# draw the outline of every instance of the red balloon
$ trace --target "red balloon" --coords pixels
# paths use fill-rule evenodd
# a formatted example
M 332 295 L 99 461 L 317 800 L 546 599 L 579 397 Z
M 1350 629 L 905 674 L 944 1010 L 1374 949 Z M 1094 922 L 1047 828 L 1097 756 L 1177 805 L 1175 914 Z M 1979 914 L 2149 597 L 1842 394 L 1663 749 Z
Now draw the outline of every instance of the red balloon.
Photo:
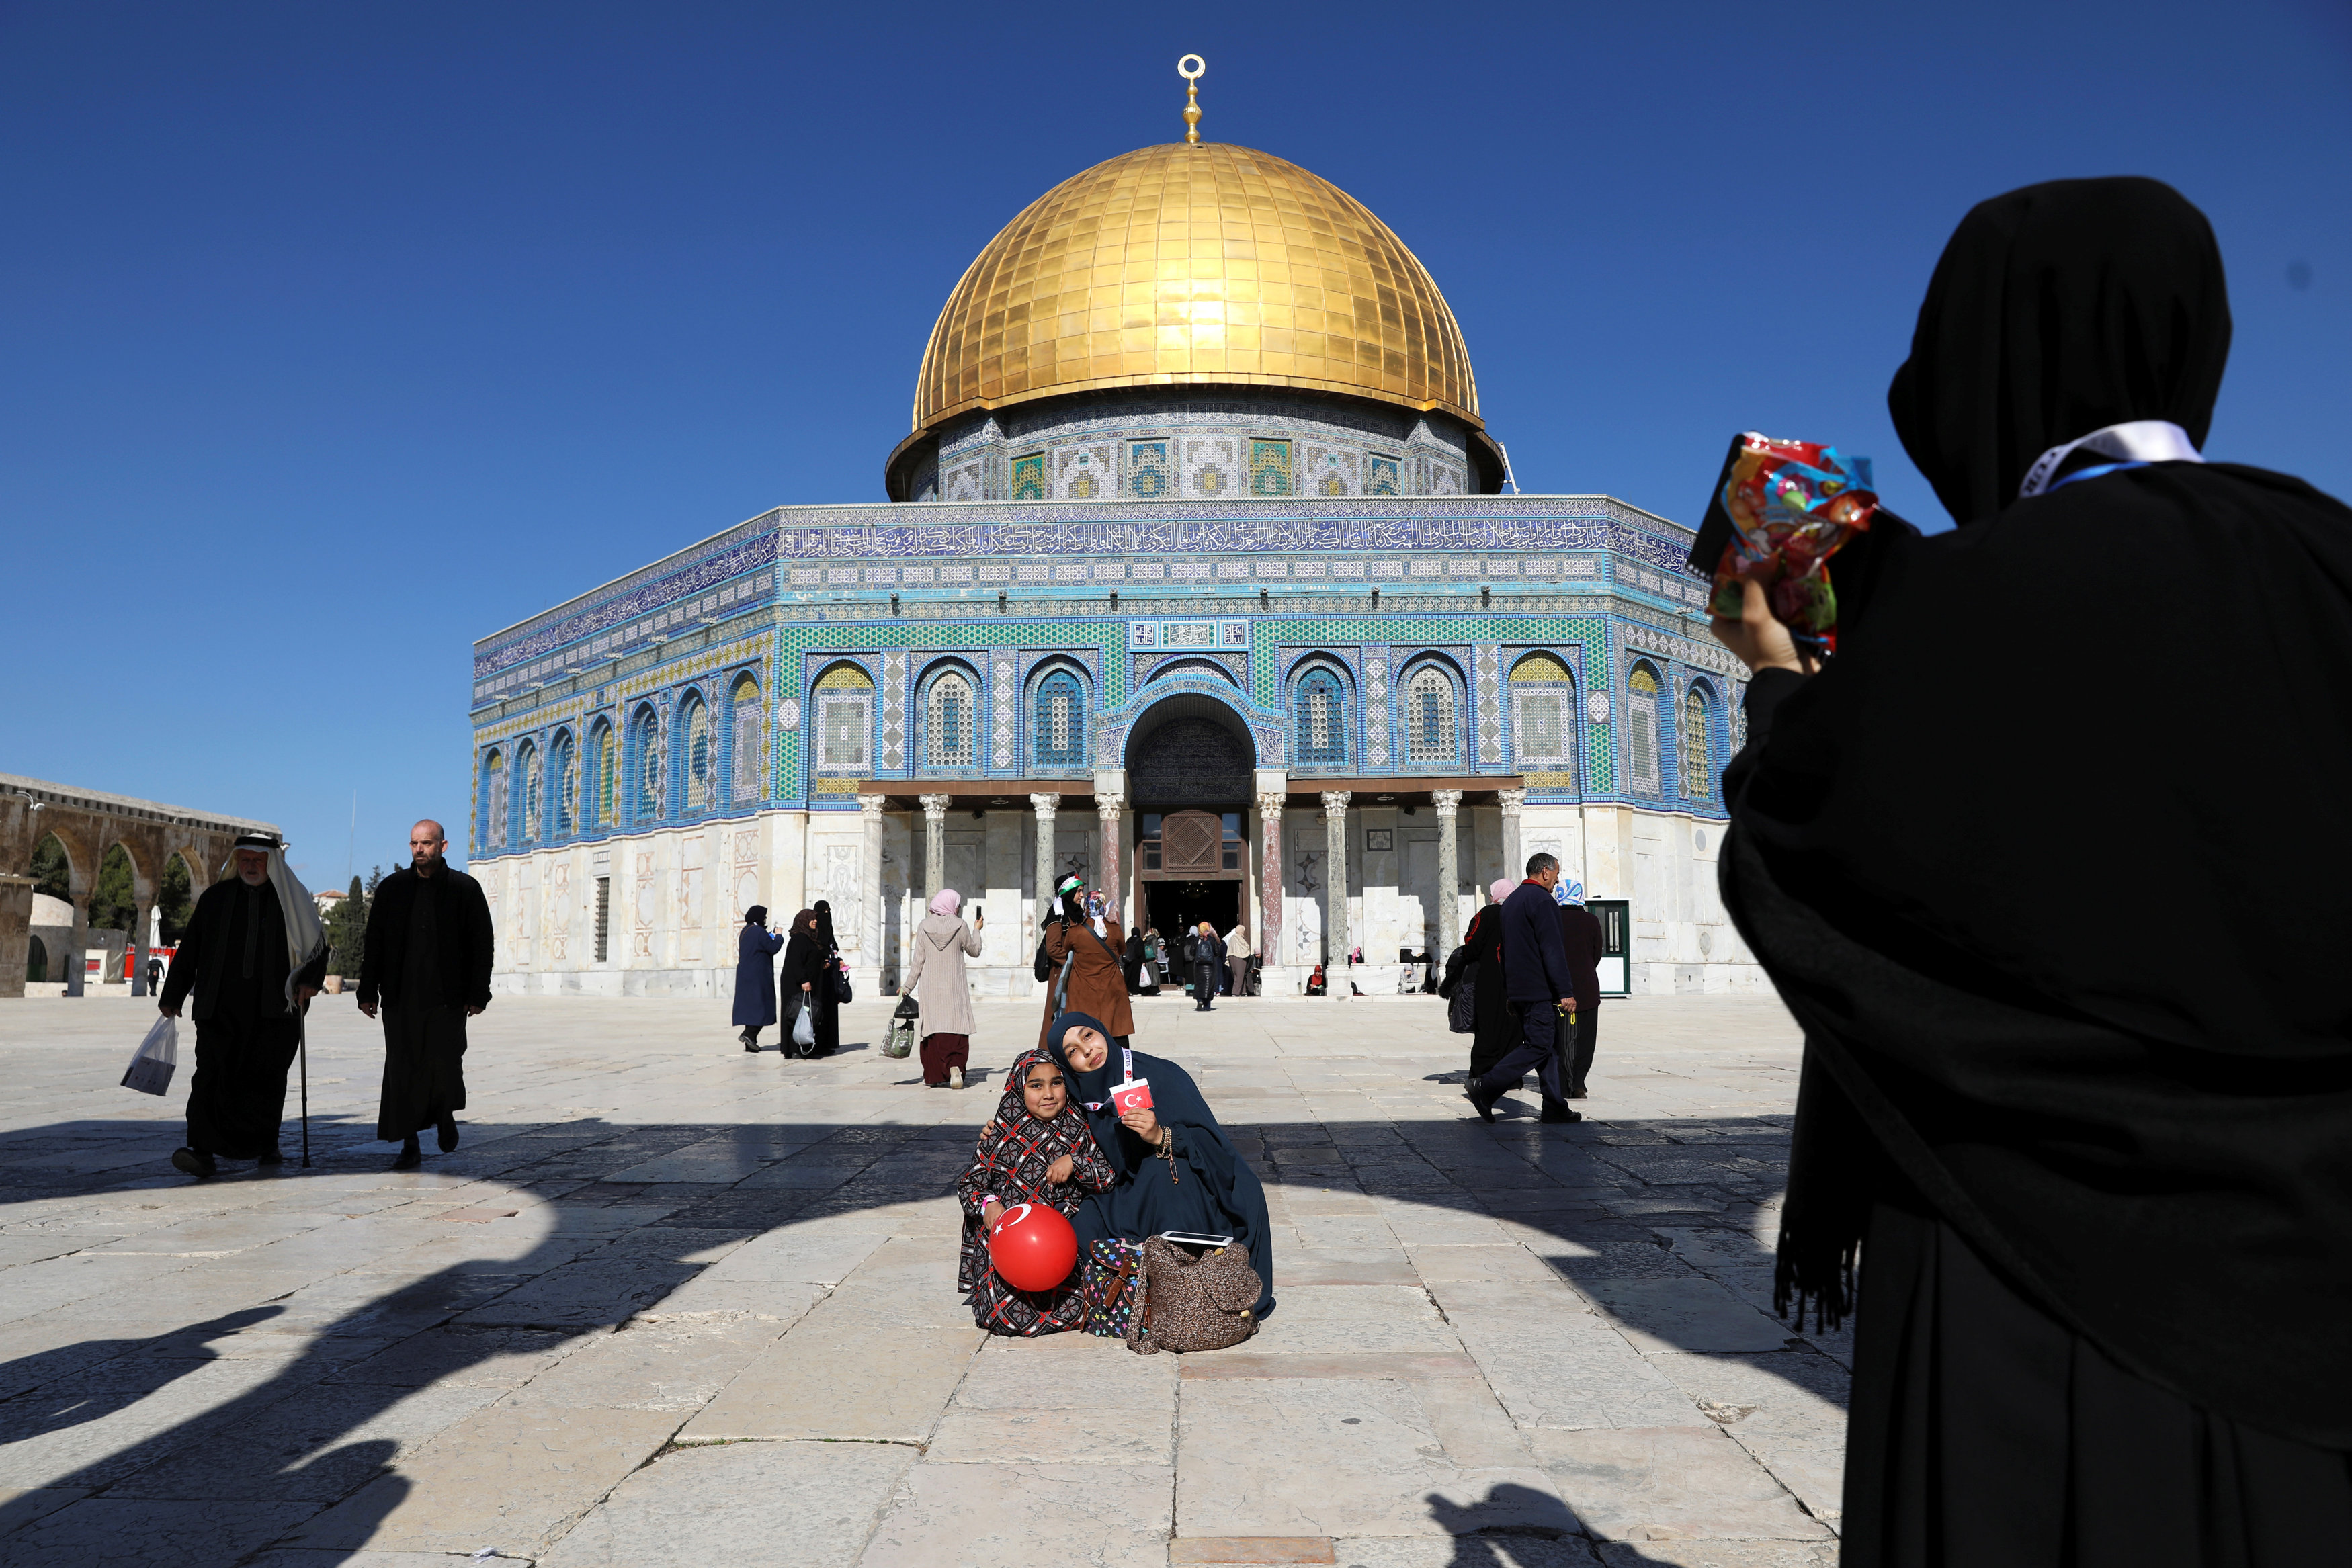
M 1024 1203 L 1008 1209 L 990 1231 L 988 1240 L 992 1262 L 999 1275 L 1015 1289 L 1026 1291 L 1048 1291 L 1069 1279 L 1077 1260 L 1076 1239 L 1072 1226 L 1063 1215 L 1041 1204 Z

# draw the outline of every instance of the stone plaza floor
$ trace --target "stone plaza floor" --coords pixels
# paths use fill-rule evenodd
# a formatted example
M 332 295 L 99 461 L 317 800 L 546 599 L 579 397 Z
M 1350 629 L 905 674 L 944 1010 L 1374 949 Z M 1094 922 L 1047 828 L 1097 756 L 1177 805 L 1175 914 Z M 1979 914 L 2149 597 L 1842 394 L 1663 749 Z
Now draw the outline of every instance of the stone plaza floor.
M 117 1086 L 152 1004 L 102 998 L 0 1001 L 0 1058 L 10 1083 L 0 1146 L 0 1563 L 404 1568 L 491 1558 L 562 1567 L 1320 1563 L 1380 1568 L 1663 1564 L 1796 1568 L 1834 1563 L 1848 1343 L 1800 1333 L 1769 1315 L 1770 1247 L 1796 1082 L 1797 1032 L 1771 998 L 1689 996 L 1607 1002 L 1586 1123 L 1538 1127 L 1531 1086 L 1512 1118 L 1481 1125 L 1459 1095 L 1466 1048 L 1434 998 L 1227 1001 L 1204 1015 L 1180 998 L 1138 999 L 1137 1046 L 1186 1063 L 1269 1191 L 1279 1308 L 1255 1339 L 1224 1353 L 1138 1357 L 1115 1340 L 989 1340 L 953 1291 L 958 1215 L 949 1190 L 1000 1093 L 1002 1067 L 1037 1037 L 1036 1007 L 980 1004 L 972 1089 L 924 1090 L 915 1063 L 881 1055 L 887 1001 L 845 1009 L 843 1053 L 816 1063 L 740 1051 L 719 1001 L 500 998 L 473 1026 L 462 1148 L 398 1175 L 373 1134 L 381 1037 L 345 997 L 319 999 L 311 1037 L 312 1168 L 235 1166 L 200 1185 L 173 1170 L 194 1033 L 167 1100 Z

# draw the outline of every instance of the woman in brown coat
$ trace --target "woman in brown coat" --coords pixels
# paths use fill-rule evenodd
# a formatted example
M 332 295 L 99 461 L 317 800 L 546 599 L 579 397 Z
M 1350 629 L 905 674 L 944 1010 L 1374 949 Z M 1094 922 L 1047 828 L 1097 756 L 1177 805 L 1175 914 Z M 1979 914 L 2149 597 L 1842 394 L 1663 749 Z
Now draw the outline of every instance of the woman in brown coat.
M 1062 1012 L 1085 1012 L 1103 1021 L 1122 1044 L 1132 1033 L 1133 1022 L 1119 955 L 1124 948 L 1125 934 L 1118 921 L 1107 914 L 1094 918 L 1087 913 L 1084 880 L 1074 874 L 1064 878 L 1056 890 L 1059 904 L 1045 930 L 1045 951 L 1055 971 L 1047 985 L 1038 1049 L 1046 1049 L 1045 1026 Z

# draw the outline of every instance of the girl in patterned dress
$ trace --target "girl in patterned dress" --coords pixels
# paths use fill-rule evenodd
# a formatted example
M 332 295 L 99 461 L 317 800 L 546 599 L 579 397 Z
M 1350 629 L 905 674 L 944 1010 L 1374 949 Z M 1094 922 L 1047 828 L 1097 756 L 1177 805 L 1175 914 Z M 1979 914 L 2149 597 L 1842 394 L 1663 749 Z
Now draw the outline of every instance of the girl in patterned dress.
M 982 1131 L 973 1157 L 956 1186 L 964 1218 L 958 1286 L 970 1299 L 977 1325 L 996 1334 L 1032 1336 L 1076 1329 L 1084 1325 L 1087 1305 L 1079 1287 L 1081 1270 L 1050 1291 L 1016 1291 L 994 1271 L 987 1247 L 986 1233 L 1006 1209 L 1024 1202 L 1040 1203 L 1069 1216 L 1086 1195 L 1106 1191 L 1115 1179 L 1112 1168 L 1099 1150 L 1084 1117 L 1070 1103 L 1064 1070 L 1044 1052 L 1032 1051 L 1012 1064 L 995 1116 Z

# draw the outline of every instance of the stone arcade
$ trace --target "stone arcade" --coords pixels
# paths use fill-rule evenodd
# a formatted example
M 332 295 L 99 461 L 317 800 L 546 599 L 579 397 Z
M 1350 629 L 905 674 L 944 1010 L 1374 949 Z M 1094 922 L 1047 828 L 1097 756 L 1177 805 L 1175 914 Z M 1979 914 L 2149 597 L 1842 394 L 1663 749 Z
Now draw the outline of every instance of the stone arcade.
M 1313 964 L 1360 948 L 1365 993 L 1396 990 L 1402 955 L 1448 951 L 1493 879 L 1549 848 L 1586 887 L 1618 952 L 1603 986 L 1634 991 L 1759 989 L 1763 982 L 1714 894 L 1722 766 L 1738 742 L 1740 667 L 1707 633 L 1685 528 L 1601 496 L 1506 496 L 1503 449 L 1486 434 L 1463 337 L 1429 273 L 1368 209 L 1305 169 L 1244 148 L 1178 142 L 1117 156 L 1040 196 L 981 252 L 949 298 L 922 359 L 911 433 L 886 461 L 886 502 L 775 508 L 476 643 L 471 861 L 497 913 L 501 990 L 724 994 L 742 909 L 829 902 L 859 987 L 894 986 L 905 940 L 931 890 L 953 885 L 989 916 L 976 990 L 1027 995 L 1037 894 L 1071 868 L 1112 891 L 1128 920 L 1244 922 L 1265 956 L 1267 996 L 1297 996 Z

